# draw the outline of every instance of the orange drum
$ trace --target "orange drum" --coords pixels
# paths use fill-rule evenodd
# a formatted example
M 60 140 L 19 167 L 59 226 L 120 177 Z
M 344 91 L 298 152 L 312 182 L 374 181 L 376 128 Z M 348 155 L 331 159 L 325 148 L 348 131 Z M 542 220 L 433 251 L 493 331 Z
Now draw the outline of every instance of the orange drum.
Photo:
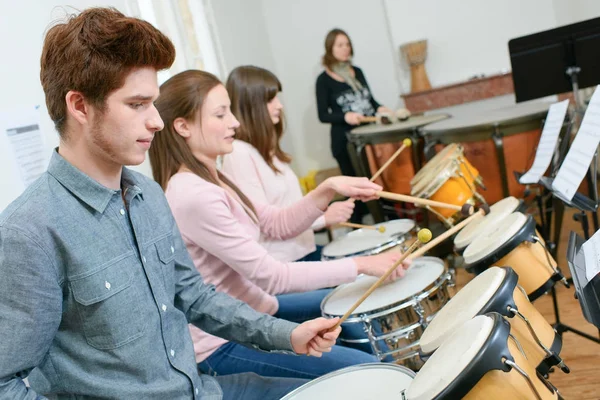
M 383 173 L 375 182 L 383 186 L 386 191 L 405 194 L 410 193 L 410 182 L 419 166 L 421 158 L 416 141 L 418 139 L 417 128 L 435 122 L 448 118 L 448 114 L 433 114 L 424 116 L 413 116 L 406 120 L 386 125 L 380 124 L 369 124 L 351 130 L 348 136 L 351 149 L 355 151 L 361 168 L 366 175 L 371 176 L 392 156 L 401 145 L 404 138 L 410 138 L 414 141 L 412 148 L 405 149 Z
M 461 206 L 467 203 L 475 205 L 483 200 L 477 190 L 477 186 L 481 184 L 481 177 L 478 170 L 464 157 L 462 145 L 452 144 L 439 153 L 442 157 L 434 158 L 419 171 L 412 186 L 411 195 L 418 197 Z M 452 225 L 460 216 L 456 211 L 451 209 L 426 206 L 426 208 L 432 212 L 448 225 Z
M 540 138 L 542 125 L 549 108 L 549 103 L 534 102 L 517 104 L 509 107 L 482 112 L 478 114 L 462 117 L 457 117 L 428 125 L 420 131 L 424 135 L 427 146 L 434 144 L 437 152 L 450 143 L 460 143 L 464 148 L 464 155 L 481 174 L 487 190 L 480 193 L 490 203 L 494 203 L 508 196 L 523 198 L 525 186 L 518 183 L 514 175 L 514 171 L 523 172 L 531 167 L 534 157 L 535 150 Z

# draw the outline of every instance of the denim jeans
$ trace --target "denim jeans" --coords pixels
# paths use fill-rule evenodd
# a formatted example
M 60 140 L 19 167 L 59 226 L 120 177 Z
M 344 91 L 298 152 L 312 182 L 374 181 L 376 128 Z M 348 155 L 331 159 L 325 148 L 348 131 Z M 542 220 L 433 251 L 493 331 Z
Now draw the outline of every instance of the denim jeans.
M 312 379 L 336 370 L 357 364 L 377 362 L 377 358 L 362 351 L 337 345 L 333 347 L 331 352 L 325 353 L 321 358 L 262 352 L 248 348 L 233 342 L 229 342 L 221 347 L 204 361 L 200 362 L 198 366 L 201 372 L 215 376 L 233 374 L 245 372 L 253 372 L 262 376 Z M 321 316 L 320 305 L 322 300 L 332 289 L 324 289 L 309 292 L 278 295 L 279 309 L 275 316 L 287 320 L 300 323 Z
M 324 246 L 316 245 L 316 250 L 312 252 L 297 260 L 295 261 L 300 262 L 317 262 L 321 261 L 322 251 Z
M 264 377 L 251 373 L 244 373 L 231 375 L 215 377 L 222 389 L 223 393 L 223 400 L 237 400 L 241 399 L 248 400 L 278 400 L 285 395 L 302 385 L 308 382 L 308 380 L 291 378 L 278 378 Z

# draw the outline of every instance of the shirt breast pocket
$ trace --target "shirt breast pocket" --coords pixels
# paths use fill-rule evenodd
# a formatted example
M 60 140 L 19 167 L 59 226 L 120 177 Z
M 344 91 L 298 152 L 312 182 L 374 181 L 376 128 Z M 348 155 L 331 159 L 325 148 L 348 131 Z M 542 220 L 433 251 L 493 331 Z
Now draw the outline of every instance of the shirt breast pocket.
M 154 244 L 161 269 L 167 293 L 174 293 L 174 266 L 175 250 L 173 244 L 172 237 L 168 236 L 158 241 Z
M 77 310 L 80 316 L 86 341 L 93 347 L 104 350 L 113 349 L 124 345 L 142 336 L 145 330 L 145 324 L 141 315 L 140 295 L 133 281 L 134 274 L 130 270 L 135 264 L 135 257 L 132 255 L 109 265 L 101 270 L 85 277 L 71 280 L 70 284 Z

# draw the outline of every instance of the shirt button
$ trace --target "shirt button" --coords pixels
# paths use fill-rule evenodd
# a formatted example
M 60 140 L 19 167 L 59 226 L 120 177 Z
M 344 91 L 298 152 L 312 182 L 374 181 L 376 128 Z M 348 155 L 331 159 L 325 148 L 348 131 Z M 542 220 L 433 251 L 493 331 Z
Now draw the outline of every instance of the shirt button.
M 146 263 L 146 259 L 143 255 L 142 257 L 142 261 L 145 263 Z
M 195 390 L 195 394 L 198 395 L 199 391 L 197 387 Z
M 110 290 L 111 286 L 111 284 L 107 281 L 105 281 L 105 286 L 107 290 Z
M 171 348 L 170 353 L 173 358 L 175 355 L 175 353 L 173 349 L 172 350 Z
M 172 253 L 174 253 L 174 248 L 172 245 L 171 248 L 170 247 Z
M 162 304 L 161 308 L 163 312 L 166 312 L 167 308 L 168 307 L 164 304 Z
M 120 211 L 119 211 L 121 215 L 125 215 L 125 210 L 124 209 L 120 209 Z

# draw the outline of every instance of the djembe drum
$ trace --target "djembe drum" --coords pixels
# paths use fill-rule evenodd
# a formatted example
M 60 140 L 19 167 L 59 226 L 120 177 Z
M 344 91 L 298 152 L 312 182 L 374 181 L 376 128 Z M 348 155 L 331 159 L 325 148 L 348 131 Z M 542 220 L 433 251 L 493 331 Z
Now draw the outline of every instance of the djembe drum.
M 427 56 L 427 40 L 419 40 L 421 41 L 410 42 L 405 44 L 400 47 L 401 51 L 404 55 L 410 67 L 411 73 L 411 92 L 417 92 L 431 89 L 431 85 L 427 75 L 424 64 Z

